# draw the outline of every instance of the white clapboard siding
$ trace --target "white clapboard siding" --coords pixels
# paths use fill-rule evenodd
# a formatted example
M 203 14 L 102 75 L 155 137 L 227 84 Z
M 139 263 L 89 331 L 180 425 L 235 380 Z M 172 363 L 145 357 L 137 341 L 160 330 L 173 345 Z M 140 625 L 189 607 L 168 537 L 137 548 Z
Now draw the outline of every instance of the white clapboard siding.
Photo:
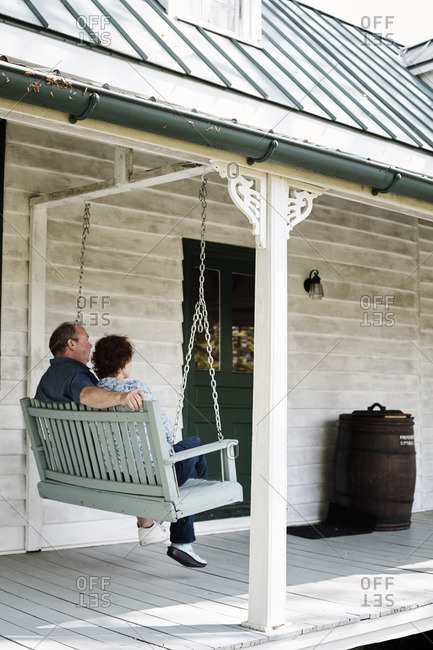
M 323 195 L 315 203 L 310 217 L 297 226 L 289 241 L 289 294 L 288 298 L 289 324 L 289 381 L 288 520 L 301 523 L 304 518 L 315 521 L 325 517 L 329 500 L 333 498 L 334 472 L 334 452 L 340 414 L 366 408 L 376 401 L 389 408 L 411 413 L 415 416 L 418 459 L 418 478 L 423 477 L 420 459 L 422 422 L 420 354 L 416 347 L 419 343 L 419 309 L 417 268 L 418 262 L 418 229 L 416 220 L 397 213 Z M 318 269 L 326 295 L 322 301 L 310 301 L 302 285 L 312 269 Z M 423 482 L 417 481 L 415 507 L 423 508 Z M 373 296 L 390 296 L 388 308 L 381 304 L 369 306 L 368 297 L 373 303 Z M 432 245 L 433 229 L 429 233 Z

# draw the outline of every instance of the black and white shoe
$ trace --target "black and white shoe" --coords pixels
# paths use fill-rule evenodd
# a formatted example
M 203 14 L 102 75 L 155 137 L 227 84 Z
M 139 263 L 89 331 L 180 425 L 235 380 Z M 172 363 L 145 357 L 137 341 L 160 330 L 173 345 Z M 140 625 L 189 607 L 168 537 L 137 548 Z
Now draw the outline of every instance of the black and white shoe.
M 169 546 L 167 550 L 167 555 L 178 562 L 184 566 L 192 568 L 204 568 L 208 563 L 204 560 L 190 548 L 190 550 L 182 550 L 181 548 L 177 548 L 173 546 Z

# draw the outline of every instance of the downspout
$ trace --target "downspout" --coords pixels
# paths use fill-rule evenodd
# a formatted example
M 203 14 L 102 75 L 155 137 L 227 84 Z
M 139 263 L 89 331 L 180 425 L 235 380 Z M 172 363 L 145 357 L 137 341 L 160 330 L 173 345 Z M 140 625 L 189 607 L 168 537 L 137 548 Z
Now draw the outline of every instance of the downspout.
M 88 117 L 97 120 L 238 154 L 257 162 L 265 156 L 269 161 L 349 181 L 371 187 L 374 194 L 389 191 L 402 195 L 433 203 L 433 178 L 391 167 L 356 156 L 335 151 L 275 135 L 271 136 L 260 130 L 150 101 L 75 81 L 21 66 L 0 61 L 0 97 L 11 100 L 59 111 L 68 114 L 72 123 Z

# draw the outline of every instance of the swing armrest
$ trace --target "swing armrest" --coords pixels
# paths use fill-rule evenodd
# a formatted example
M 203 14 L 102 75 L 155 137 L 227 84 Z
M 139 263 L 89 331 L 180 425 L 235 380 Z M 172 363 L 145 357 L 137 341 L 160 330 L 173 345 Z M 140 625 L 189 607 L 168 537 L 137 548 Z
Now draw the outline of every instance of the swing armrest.
M 175 453 L 164 459 L 164 463 L 168 465 L 193 457 L 217 451 L 221 451 L 230 447 L 234 447 L 238 444 L 238 440 L 234 439 L 223 439 L 223 440 L 216 442 L 203 445 Z M 234 454 L 232 458 L 236 458 Z

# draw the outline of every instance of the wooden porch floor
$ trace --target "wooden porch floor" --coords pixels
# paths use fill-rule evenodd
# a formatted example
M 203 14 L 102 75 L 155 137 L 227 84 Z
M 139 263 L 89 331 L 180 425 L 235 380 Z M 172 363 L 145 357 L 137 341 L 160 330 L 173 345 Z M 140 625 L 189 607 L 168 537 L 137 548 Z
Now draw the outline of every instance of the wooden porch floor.
M 196 548 L 209 562 L 205 570 L 186 569 L 169 559 L 161 545 L 143 548 L 128 544 L 4 556 L 0 557 L 0 649 L 30 648 L 42 650 L 90 650 L 153 648 L 207 650 L 261 645 L 275 649 L 350 648 L 433 629 L 433 512 L 414 515 L 411 530 L 330 539 L 311 540 L 288 536 L 287 627 L 266 634 L 239 626 L 247 617 L 248 563 L 248 532 L 200 536 Z

